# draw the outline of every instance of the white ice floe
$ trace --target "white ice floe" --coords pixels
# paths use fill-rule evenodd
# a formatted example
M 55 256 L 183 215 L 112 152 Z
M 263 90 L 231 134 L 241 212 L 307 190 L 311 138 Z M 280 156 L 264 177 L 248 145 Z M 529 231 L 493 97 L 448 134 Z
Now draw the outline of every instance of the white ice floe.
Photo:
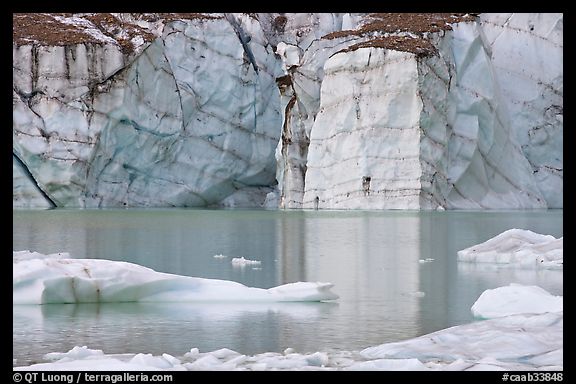
M 245 259 L 244 257 L 239 257 L 241 258 L 233 258 L 231 261 L 234 267 L 235 266 L 257 265 L 261 265 L 261 261 Z
M 378 359 L 355 363 L 345 369 L 345 370 L 362 371 L 384 370 L 389 371 L 427 371 L 431 369 L 429 368 L 417 359 L 413 358 L 409 359 Z
M 483 243 L 458 251 L 458 261 L 474 262 L 508 264 L 512 264 L 527 267 L 563 268 L 563 237 L 557 239 L 550 235 L 546 235 L 538 234 L 528 230 L 516 229 L 510 229 Z
M 228 256 L 221 254 L 217 254 L 213 256 L 214 258 L 219 259 L 223 259 L 228 257 Z
M 36 258 L 23 252 L 15 252 L 13 267 L 13 304 L 81 303 L 92 302 L 221 302 L 225 301 L 246 302 L 325 301 L 339 298 L 331 290 L 334 284 L 321 282 L 297 282 L 266 289 L 250 287 L 232 281 L 191 277 L 158 272 L 140 265 L 124 262 L 96 259 L 81 259 L 59 258 L 60 254 L 44 255 Z
M 483 292 L 471 308 L 473 314 L 478 317 L 487 318 L 493 318 L 525 313 L 537 313 L 556 312 L 563 311 L 563 297 L 551 295 L 549 292 L 537 286 L 527 286 L 513 283 L 508 286 L 500 287 L 493 289 L 489 289 Z

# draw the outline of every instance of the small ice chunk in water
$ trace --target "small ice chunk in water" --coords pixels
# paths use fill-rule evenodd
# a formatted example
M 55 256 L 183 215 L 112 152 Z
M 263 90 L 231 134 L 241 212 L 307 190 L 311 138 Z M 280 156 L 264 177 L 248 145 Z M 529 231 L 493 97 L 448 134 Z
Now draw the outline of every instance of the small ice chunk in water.
M 261 263 L 261 261 L 245 259 L 244 257 L 239 257 L 241 258 L 233 258 L 231 261 L 233 265 L 233 266 L 237 266 L 256 265 L 260 265 Z

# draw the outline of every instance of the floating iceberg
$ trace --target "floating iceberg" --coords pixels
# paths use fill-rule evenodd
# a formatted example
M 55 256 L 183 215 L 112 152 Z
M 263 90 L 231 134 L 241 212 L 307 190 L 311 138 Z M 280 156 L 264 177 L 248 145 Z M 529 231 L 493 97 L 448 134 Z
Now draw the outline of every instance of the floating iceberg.
M 98 302 L 192 302 L 273 302 L 334 300 L 339 297 L 331 291 L 333 284 L 320 282 L 297 282 L 266 289 L 250 287 L 231 281 L 182 276 L 159 272 L 133 263 L 96 259 L 81 259 L 61 258 L 62 254 L 45 255 L 22 251 L 14 252 L 13 273 L 13 304 L 83 303 Z
M 510 229 L 483 243 L 458 251 L 458 261 L 493 263 L 508 264 L 512 264 L 528 267 L 563 268 L 563 237 L 557 239 L 550 235 L 541 235 L 528 230 L 516 229 Z
M 537 286 L 527 286 L 513 283 L 508 286 L 487 290 L 482 293 L 471 309 L 474 316 L 485 318 L 493 318 L 506 316 L 523 313 L 537 313 L 556 312 L 563 311 L 563 297 L 551 295 L 549 292 Z

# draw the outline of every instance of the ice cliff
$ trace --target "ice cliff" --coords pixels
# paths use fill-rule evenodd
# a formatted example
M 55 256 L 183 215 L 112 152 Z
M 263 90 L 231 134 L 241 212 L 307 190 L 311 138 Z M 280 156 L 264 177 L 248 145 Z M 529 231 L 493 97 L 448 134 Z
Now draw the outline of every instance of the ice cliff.
M 13 14 L 13 207 L 265 206 L 287 208 L 385 209 L 556 208 L 563 207 L 563 14 L 263 14 Z

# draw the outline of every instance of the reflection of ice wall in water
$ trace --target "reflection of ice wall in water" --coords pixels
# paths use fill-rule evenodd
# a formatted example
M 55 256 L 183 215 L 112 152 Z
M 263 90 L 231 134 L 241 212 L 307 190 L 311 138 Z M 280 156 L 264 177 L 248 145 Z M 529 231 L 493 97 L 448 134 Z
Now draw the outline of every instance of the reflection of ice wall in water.
M 322 212 L 303 212 L 304 222 L 287 221 L 278 223 L 278 232 L 282 233 L 277 249 L 280 269 L 287 269 L 292 274 L 280 274 L 291 281 L 321 281 L 329 278 L 335 285 L 334 291 L 339 294 L 338 309 L 340 314 L 335 321 L 349 322 L 360 333 L 366 332 L 380 334 L 383 340 L 395 340 L 417 334 L 419 325 L 408 320 L 417 318 L 421 298 L 417 297 L 419 289 L 419 219 L 416 215 L 401 218 L 374 216 L 368 213 L 347 214 L 344 221 L 341 216 Z M 386 313 L 366 315 L 360 311 L 373 311 L 365 302 L 357 303 L 361 296 L 363 300 L 379 301 L 379 307 L 385 302 Z M 293 332 L 306 331 L 298 329 L 283 330 L 283 337 L 289 340 Z M 359 318 L 376 318 L 382 322 L 357 322 Z M 315 332 L 331 332 L 320 326 Z M 390 334 L 391 324 L 395 327 L 396 331 Z M 386 324 L 381 330 L 378 324 Z
M 293 212 L 289 216 L 283 215 L 278 218 L 275 225 L 277 241 L 276 246 L 276 263 L 277 275 L 280 281 L 298 281 L 307 277 L 306 260 L 309 256 L 307 253 L 306 244 L 310 236 L 316 236 L 313 234 L 307 234 L 304 220 L 295 220 L 293 216 L 296 213 L 301 219 L 310 214 L 306 212 Z

